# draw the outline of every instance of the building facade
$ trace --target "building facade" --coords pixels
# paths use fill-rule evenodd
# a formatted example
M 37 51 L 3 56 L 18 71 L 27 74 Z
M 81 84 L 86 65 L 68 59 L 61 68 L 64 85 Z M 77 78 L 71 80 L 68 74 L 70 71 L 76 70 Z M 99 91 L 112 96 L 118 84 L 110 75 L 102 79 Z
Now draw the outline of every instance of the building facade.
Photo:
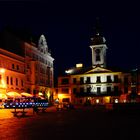
M 25 61 L 24 57 L 20 56 L 17 55 L 6 50 L 0 48 L 0 93 L 4 93 L 12 91 L 21 92 L 25 91 Z
M 92 66 L 88 68 L 85 67 L 84 68 L 82 64 L 75 65 L 77 66 L 66 71 L 66 76 L 64 76 L 58 77 L 58 90 L 57 94 L 60 101 L 63 102 L 67 101 L 71 102 L 75 104 L 101 104 L 110 103 L 127 102 L 127 97 L 126 95 L 130 94 L 132 89 L 131 86 L 131 74 L 126 72 L 124 72 L 117 70 L 111 70 L 106 68 L 106 53 L 107 47 L 105 37 L 101 36 L 99 32 L 97 32 L 91 40 L 91 44 L 90 46 L 92 53 Z
M 30 94 L 30 92 L 34 94 L 32 95 L 36 95 L 37 93 L 41 93 L 45 96 L 50 97 L 50 95 L 52 99 L 53 90 L 52 90 L 54 87 L 54 71 L 53 64 L 54 58 L 52 58 L 51 54 L 48 49 L 47 43 L 45 38 L 44 35 L 41 35 L 37 47 L 36 44 L 29 44 L 25 42 L 25 66 L 26 84 L 26 89 Z
M 41 35 L 39 39 L 39 40 L 38 44 L 31 43 L 20 41 L 23 43 L 17 47 L 21 47 L 20 52 L 19 51 L 15 53 L 11 51 L 4 49 L 4 46 L 1 46 L 0 51 L 0 94 L 5 94 L 9 92 L 16 92 L 20 93 L 25 92 L 32 94 L 33 96 L 37 96 L 42 95 L 40 96 L 50 99 L 51 101 L 53 97 L 54 81 L 54 72 L 53 63 L 54 59 L 48 49 L 47 43 L 44 35 Z M 16 42 L 17 41 L 15 38 L 15 44 L 21 44 Z M 23 55 L 21 55 L 21 50 Z M 14 43 L 13 39 L 13 35 L 12 40 Z

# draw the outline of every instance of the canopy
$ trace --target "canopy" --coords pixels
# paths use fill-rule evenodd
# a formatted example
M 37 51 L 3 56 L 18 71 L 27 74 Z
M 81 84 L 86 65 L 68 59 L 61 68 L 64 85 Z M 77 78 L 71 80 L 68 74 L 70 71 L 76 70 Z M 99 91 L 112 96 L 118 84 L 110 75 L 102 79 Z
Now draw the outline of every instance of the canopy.
M 41 96 L 36 96 L 41 99 L 45 99 L 45 98 Z
M 7 99 L 7 98 L 6 94 L 2 93 L 0 93 L 0 99 Z
M 28 97 L 32 97 L 34 96 L 28 93 L 24 92 L 20 94 L 23 96 Z
M 7 96 L 11 98 L 18 98 L 22 97 L 19 93 L 15 92 L 10 92 L 6 93 Z

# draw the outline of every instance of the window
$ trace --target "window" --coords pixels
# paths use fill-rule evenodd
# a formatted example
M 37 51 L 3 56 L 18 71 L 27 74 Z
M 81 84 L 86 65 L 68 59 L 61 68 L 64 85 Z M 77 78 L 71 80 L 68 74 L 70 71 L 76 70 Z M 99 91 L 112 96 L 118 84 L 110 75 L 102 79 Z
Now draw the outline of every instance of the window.
M 107 87 L 107 94 L 110 94 L 111 92 L 111 87 Z
M 90 93 L 91 91 L 91 87 L 87 87 L 87 93 Z
M 61 84 L 69 84 L 69 79 L 68 78 L 64 78 L 61 80 Z
M 30 81 L 29 75 L 27 78 L 27 81 Z
M 69 89 L 67 88 L 62 88 L 62 93 L 69 93 Z
M 73 88 L 73 92 L 74 94 L 78 91 L 77 90 L 76 88 Z
M 96 61 L 100 61 L 101 60 L 100 57 L 100 53 L 101 53 L 100 49 L 96 49 L 95 51 L 96 55 Z
M 30 65 L 28 63 L 27 65 L 27 69 L 30 69 Z
M 80 93 L 83 93 L 84 92 L 84 88 L 82 87 L 80 87 Z
M 90 77 L 87 77 L 87 79 L 86 83 L 90 83 Z
M 118 86 L 114 86 L 114 92 L 117 93 L 119 92 L 119 90 Z
M 12 65 L 12 69 L 14 69 L 15 68 L 13 63 Z
M 112 76 L 107 76 L 107 81 L 108 83 L 112 82 L 111 77 Z
M 84 78 L 82 77 L 80 77 L 80 84 L 83 84 L 84 82 Z
M 125 85 L 128 84 L 128 77 L 124 77 L 124 83 Z
M 136 87 L 132 87 L 131 90 L 132 94 L 136 94 L 136 90 L 137 92 Z
M 9 84 L 9 76 L 7 76 L 7 84 Z
M 97 94 L 100 94 L 101 92 L 101 88 L 99 87 L 97 87 Z
M 16 78 L 16 86 L 18 86 L 18 78 Z
M 17 65 L 17 70 L 19 70 L 19 65 Z
M 11 85 L 13 85 L 13 78 L 11 76 Z
M 114 82 L 118 83 L 119 82 L 118 75 L 114 75 Z
M 101 83 L 100 76 L 97 76 L 97 80 L 96 81 L 97 83 Z
M 73 78 L 73 83 L 76 84 L 76 80 L 77 82 L 76 78 Z
M 124 93 L 128 93 L 128 87 L 124 87 Z
M 24 84 L 22 83 L 24 83 L 22 79 L 21 82 L 21 86 L 23 87 Z M 30 92 L 29 91 L 29 93 L 30 93 Z

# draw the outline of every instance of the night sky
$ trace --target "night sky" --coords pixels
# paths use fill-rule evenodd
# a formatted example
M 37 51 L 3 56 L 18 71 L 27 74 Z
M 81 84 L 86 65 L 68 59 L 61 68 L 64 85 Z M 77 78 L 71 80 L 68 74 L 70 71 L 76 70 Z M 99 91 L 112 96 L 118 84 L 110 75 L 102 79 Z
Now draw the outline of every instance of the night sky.
M 124 2 L 119 0 L 111 2 L 100 1 L 96 2 L 94 0 L 90 1 L 87 0 L 83 1 L 72 1 L 49 0 L 51 1 L 26 0 L 12 1 L 14 0 L 6 1 L 0 1 L 0 29 L 2 30 L 4 27 L 9 26 L 18 29 L 25 30 L 29 30 L 33 36 L 39 36 L 43 33 L 45 35 L 48 45 L 55 60 L 54 62 L 55 70 L 56 75 L 71 67 L 75 66 L 76 63 L 82 63 L 86 66 L 91 66 L 91 59 L 90 38 L 94 33 L 95 21 L 98 16 L 100 20 L 100 25 L 108 47 L 107 54 L 107 66 L 114 66 L 126 69 L 132 69 L 140 66 L 140 34 L 140 11 L 139 4 L 133 0 Z

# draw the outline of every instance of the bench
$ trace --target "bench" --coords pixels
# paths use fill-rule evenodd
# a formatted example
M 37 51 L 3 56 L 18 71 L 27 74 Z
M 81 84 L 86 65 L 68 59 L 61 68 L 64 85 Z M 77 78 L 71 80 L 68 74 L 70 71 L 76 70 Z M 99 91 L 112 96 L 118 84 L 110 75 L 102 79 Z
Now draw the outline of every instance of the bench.
M 37 107 L 33 108 L 33 115 L 34 113 L 38 114 L 40 112 L 45 113 L 47 108 L 45 107 L 38 107 L 36 108 Z
M 39 107 L 38 110 L 38 112 L 44 112 L 42 113 L 46 112 L 46 108 Z
M 24 111 L 25 108 L 22 109 L 24 110 L 17 110 L 15 107 L 15 111 L 12 112 L 15 118 L 16 117 L 24 117 L 25 116 L 27 112 Z

